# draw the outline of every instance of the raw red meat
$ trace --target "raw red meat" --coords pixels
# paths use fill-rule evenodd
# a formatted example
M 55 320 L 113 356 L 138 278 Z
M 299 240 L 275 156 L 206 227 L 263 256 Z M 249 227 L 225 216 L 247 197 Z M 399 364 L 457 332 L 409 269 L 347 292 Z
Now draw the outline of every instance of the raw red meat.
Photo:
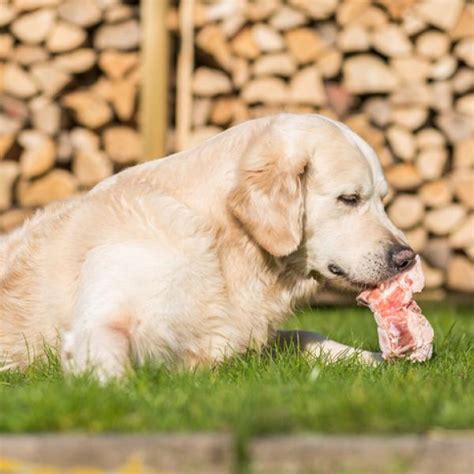
M 364 291 L 358 296 L 357 301 L 369 306 L 373 313 L 378 326 L 379 342 L 383 358 L 387 360 L 391 359 L 404 358 L 414 361 L 421 362 L 430 359 L 432 355 L 432 344 L 434 333 L 429 321 L 423 316 L 419 307 L 413 299 L 413 294 L 421 291 L 424 285 L 424 277 L 419 257 L 417 256 L 415 265 L 410 269 L 378 285 L 375 289 Z

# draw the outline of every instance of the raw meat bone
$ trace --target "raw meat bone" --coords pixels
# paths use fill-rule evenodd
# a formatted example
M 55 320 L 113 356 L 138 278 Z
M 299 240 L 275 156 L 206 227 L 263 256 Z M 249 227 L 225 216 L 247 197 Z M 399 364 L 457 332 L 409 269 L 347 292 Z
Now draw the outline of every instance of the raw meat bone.
M 380 284 L 375 289 L 363 291 L 358 297 L 357 301 L 368 306 L 374 314 L 378 329 L 379 342 L 384 360 L 407 358 L 412 361 L 422 362 L 431 358 L 432 354 L 433 329 L 427 319 L 423 316 L 419 307 L 413 299 L 413 293 L 420 292 L 424 285 L 424 278 L 420 259 L 417 255 L 415 264 L 412 268 Z

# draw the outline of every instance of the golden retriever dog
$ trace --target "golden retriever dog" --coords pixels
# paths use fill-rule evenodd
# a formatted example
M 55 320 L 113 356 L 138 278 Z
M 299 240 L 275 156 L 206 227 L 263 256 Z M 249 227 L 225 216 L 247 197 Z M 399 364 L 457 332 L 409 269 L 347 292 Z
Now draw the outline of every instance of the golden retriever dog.
M 0 239 L 0 351 L 2 368 L 23 367 L 44 353 L 46 345 L 59 348 L 65 367 L 76 372 L 92 369 L 102 380 L 122 375 L 132 360 L 136 365 L 150 359 L 171 366 L 188 368 L 203 364 L 211 364 L 251 348 L 260 348 L 274 339 L 279 326 L 298 304 L 310 299 L 326 280 L 334 280 L 354 288 L 373 286 L 411 265 L 415 255 L 398 229 L 388 220 L 381 200 L 388 190 L 378 159 L 371 147 L 346 126 L 318 115 L 284 114 L 245 122 L 226 131 L 195 148 L 128 169 L 105 180 L 84 196 L 46 208 L 16 231 Z M 283 340 L 294 339 L 315 355 L 325 355 L 331 360 L 355 354 L 364 361 L 377 360 L 377 354 L 354 350 L 313 333 L 282 332 Z

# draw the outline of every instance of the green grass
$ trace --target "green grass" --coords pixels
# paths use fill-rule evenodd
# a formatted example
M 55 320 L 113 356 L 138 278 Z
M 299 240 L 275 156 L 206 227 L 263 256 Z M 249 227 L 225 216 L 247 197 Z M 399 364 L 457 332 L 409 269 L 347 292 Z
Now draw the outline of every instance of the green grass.
M 144 367 L 124 381 L 101 386 L 89 377 L 64 377 L 56 360 L 30 368 L 26 373 L 10 372 L 0 374 L 0 432 L 77 431 L 99 432 L 122 431 L 128 432 L 218 430 L 235 433 L 240 441 L 258 433 L 313 431 L 336 433 L 368 432 L 373 433 L 423 432 L 436 428 L 459 429 L 474 428 L 474 315 L 471 307 L 424 306 L 425 312 L 435 328 L 435 354 L 433 360 L 420 366 L 401 361 L 370 369 L 351 361 L 324 367 L 319 361 L 309 360 L 289 349 L 271 358 L 265 355 L 252 353 L 236 358 L 217 368 L 189 373 L 174 373 L 159 367 Z M 303 313 L 289 321 L 287 327 L 317 330 L 341 342 L 376 350 L 377 342 L 374 322 L 367 309 L 317 309 Z

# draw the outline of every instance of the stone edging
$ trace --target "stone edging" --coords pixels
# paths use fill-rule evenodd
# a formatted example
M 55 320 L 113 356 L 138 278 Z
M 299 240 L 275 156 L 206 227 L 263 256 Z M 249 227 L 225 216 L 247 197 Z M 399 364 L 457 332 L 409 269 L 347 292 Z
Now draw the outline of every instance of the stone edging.
M 66 472 L 83 473 L 125 473 L 130 474 L 153 473 L 234 473 L 240 471 L 235 456 L 235 444 L 231 435 L 225 434 L 198 434 L 114 435 L 70 435 L 50 434 L 28 435 L 0 435 L 0 473 L 10 474 L 47 472 L 57 474 Z M 251 440 L 246 448 L 251 473 L 334 473 L 338 472 L 377 473 L 400 472 L 414 474 L 466 474 L 474 472 L 474 432 L 441 432 L 430 435 L 375 436 L 323 435 L 310 434 L 257 437 Z

